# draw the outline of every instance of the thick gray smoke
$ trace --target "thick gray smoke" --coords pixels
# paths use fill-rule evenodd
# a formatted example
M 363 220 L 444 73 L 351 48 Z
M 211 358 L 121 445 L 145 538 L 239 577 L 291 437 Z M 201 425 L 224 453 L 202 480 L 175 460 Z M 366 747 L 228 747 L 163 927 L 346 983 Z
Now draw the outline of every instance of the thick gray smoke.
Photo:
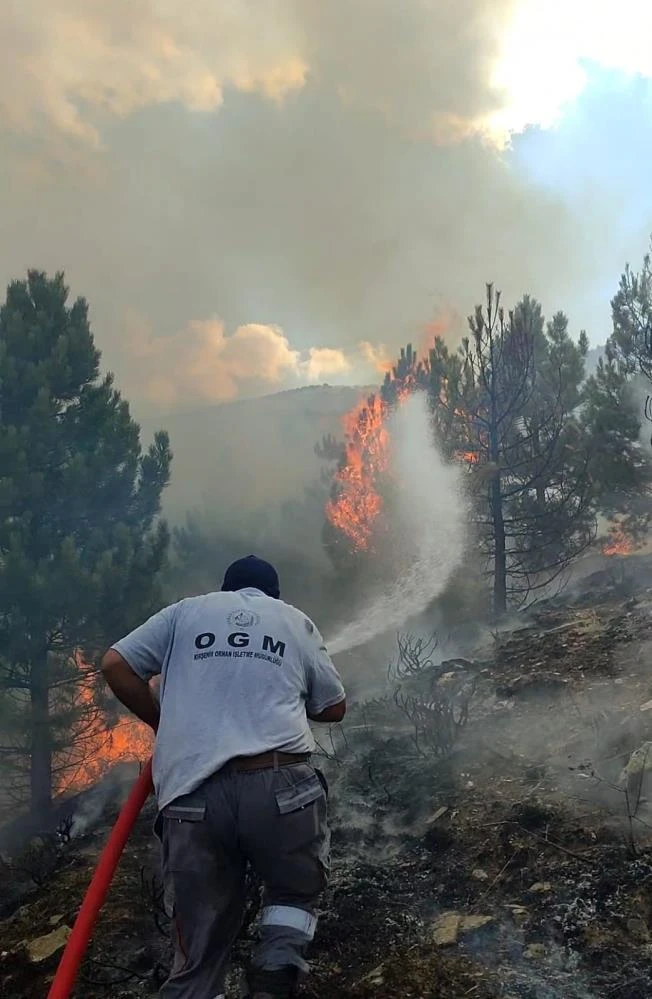
M 136 411 L 193 408 L 200 404 L 314 380 L 372 381 L 360 342 L 387 343 L 393 352 L 445 306 L 469 311 L 487 279 L 495 279 L 509 297 L 531 290 L 554 308 L 571 304 L 576 290 L 593 278 L 593 260 L 585 246 L 610 244 L 602 237 L 590 238 L 558 199 L 531 186 L 500 153 L 472 135 L 484 120 L 503 109 L 509 97 L 492 87 L 491 78 L 509 20 L 523 0 L 414 0 L 410 3 L 277 0 L 265 5 L 166 2 L 147 0 L 109 4 L 26 0 L 0 11 L 0 202 L 3 221 L 1 282 L 21 274 L 27 266 L 66 270 L 74 292 L 88 296 L 100 347 Z M 592 208 L 591 231 L 609 221 Z

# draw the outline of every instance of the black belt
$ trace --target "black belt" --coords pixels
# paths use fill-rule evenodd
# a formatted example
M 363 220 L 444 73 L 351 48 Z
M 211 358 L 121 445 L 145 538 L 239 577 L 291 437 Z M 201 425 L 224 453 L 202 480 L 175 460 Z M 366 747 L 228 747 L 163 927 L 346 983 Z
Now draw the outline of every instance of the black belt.
M 272 769 L 277 767 L 309 762 L 312 754 L 295 754 L 277 751 L 271 751 L 250 756 L 240 756 L 233 758 L 225 765 L 224 770 L 245 771 L 253 770 Z

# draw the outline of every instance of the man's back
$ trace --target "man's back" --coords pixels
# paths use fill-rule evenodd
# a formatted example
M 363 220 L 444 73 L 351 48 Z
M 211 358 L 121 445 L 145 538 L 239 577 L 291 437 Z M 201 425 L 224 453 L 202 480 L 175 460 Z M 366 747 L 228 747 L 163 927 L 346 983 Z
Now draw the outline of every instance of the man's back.
M 343 688 L 315 625 L 297 609 L 250 587 L 233 592 L 217 592 L 186 599 L 167 607 L 114 647 L 144 680 L 161 672 L 161 712 L 154 759 L 154 778 L 160 808 L 192 790 L 232 758 L 275 750 L 291 753 L 310 753 L 315 749 L 306 714 L 315 715 L 344 697 Z
M 168 999 L 214 996 L 223 999 L 229 956 L 244 914 L 246 868 L 250 863 L 264 883 L 264 898 L 259 937 L 247 973 L 251 999 L 290 999 L 308 966 L 305 956 L 316 927 L 318 899 L 327 883 L 330 859 L 326 782 L 309 761 L 314 744 L 307 719 L 327 723 L 341 721 L 346 711 L 345 691 L 315 625 L 298 610 L 281 602 L 278 574 L 271 564 L 251 554 L 229 565 L 220 592 L 183 600 L 159 612 L 116 644 L 103 656 L 102 669 L 113 691 L 130 710 L 157 731 L 154 763 L 166 898 L 172 907 L 175 944 L 173 968 L 159 995 Z M 159 706 L 146 680 L 161 674 Z

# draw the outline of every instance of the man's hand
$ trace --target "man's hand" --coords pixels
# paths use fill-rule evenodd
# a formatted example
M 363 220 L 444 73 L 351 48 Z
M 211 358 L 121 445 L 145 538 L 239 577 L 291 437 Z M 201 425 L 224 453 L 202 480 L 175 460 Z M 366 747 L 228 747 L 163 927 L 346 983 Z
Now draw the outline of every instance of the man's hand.
M 342 721 L 346 712 L 346 698 L 339 702 L 326 708 L 317 715 L 313 715 L 307 712 L 307 715 L 310 720 L 317 723 L 338 723 Z
M 109 649 L 103 657 L 101 665 L 102 672 L 110 688 L 121 703 L 156 732 L 158 727 L 160 712 L 160 707 L 153 695 L 147 682 L 139 677 L 131 668 L 124 658 L 113 649 Z

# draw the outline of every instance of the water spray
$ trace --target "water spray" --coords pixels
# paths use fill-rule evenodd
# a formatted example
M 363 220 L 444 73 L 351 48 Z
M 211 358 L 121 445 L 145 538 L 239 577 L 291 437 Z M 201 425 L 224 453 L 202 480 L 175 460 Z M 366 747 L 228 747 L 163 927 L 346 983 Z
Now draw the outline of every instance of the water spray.
M 150 758 L 134 784 L 113 828 L 99 860 L 68 940 L 48 995 L 47 999 L 68 999 L 72 991 L 87 947 L 125 845 L 137 818 L 153 790 L 152 775 L 152 762 Z
M 464 494 L 461 466 L 444 460 L 434 437 L 427 399 L 423 393 L 414 393 L 394 414 L 388 427 L 390 442 L 390 470 L 399 486 L 388 527 L 392 544 L 392 554 L 386 585 L 361 611 L 356 618 L 334 635 L 328 636 L 328 650 L 335 655 L 365 644 L 378 636 L 401 627 L 407 620 L 420 614 L 445 590 L 453 573 L 462 563 L 468 541 L 468 509 Z

